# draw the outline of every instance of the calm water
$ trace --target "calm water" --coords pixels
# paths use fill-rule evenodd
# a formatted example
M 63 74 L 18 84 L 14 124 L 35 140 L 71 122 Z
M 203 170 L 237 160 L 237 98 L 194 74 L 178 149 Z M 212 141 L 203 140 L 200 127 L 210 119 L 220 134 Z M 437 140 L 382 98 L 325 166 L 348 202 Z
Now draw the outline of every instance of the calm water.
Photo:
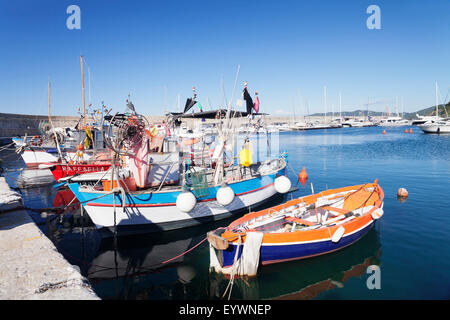
M 296 172 L 287 171 L 293 182 L 297 181 L 297 175 L 304 166 L 309 176 L 308 182 L 295 192 L 294 197 L 311 193 L 311 181 L 315 191 L 370 182 L 377 178 L 385 193 L 384 216 L 374 229 L 354 245 L 332 254 L 309 259 L 262 267 L 256 278 L 235 281 L 231 299 L 450 299 L 450 136 L 425 135 L 416 127 L 413 134 L 404 134 L 404 128 L 386 128 L 387 134 L 381 135 L 382 128 L 371 127 L 280 133 L 280 144 L 288 153 L 288 160 Z M 131 238 L 119 238 L 117 244 L 110 240 L 102 240 L 94 229 L 74 215 L 42 217 L 38 214 L 29 212 L 70 263 L 77 265 L 92 284 L 95 291 L 102 299 L 220 299 L 228 283 L 224 277 L 209 273 L 209 251 L 206 241 L 186 255 L 161 265 L 161 263 L 191 248 L 203 240 L 207 231 L 230 223 L 234 218 L 201 227 Z M 57 194 L 51 186 L 22 189 L 26 205 L 34 208 L 51 207 Z M 49 173 L 25 171 L 16 173 L 10 172 L 7 177 L 10 183 L 22 185 L 27 181 L 40 185 L 52 179 Z M 381 290 L 369 290 L 365 284 L 369 276 L 365 271 L 369 265 L 379 265 L 381 272 Z M 401 186 L 409 191 L 409 198 L 403 204 L 397 200 L 396 193 Z M 20 168 L 24 163 L 11 156 L 6 162 L 7 167 Z

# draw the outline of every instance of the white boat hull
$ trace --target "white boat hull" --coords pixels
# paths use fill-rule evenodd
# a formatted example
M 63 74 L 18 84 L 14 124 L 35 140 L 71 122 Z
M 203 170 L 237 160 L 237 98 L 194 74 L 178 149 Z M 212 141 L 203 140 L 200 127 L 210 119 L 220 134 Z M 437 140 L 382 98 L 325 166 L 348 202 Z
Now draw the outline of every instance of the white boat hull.
M 273 184 L 255 191 L 241 195 L 235 197 L 231 204 L 224 206 L 215 201 L 198 202 L 190 213 L 181 212 L 174 204 L 170 204 L 162 206 L 136 207 L 116 207 L 116 223 L 118 227 L 138 225 L 150 225 L 158 230 L 163 231 L 198 225 L 207 220 L 213 221 L 225 218 L 235 212 L 240 211 L 250 206 L 256 206 L 266 201 L 277 193 Z M 88 205 L 83 206 L 98 229 L 106 227 L 114 227 L 114 215 L 110 213 L 114 209 L 111 207 Z
M 428 125 L 426 124 L 422 124 L 424 125 L 419 125 L 419 126 L 424 133 L 440 134 L 449 133 L 450 133 L 450 124 L 440 125 L 432 124 Z

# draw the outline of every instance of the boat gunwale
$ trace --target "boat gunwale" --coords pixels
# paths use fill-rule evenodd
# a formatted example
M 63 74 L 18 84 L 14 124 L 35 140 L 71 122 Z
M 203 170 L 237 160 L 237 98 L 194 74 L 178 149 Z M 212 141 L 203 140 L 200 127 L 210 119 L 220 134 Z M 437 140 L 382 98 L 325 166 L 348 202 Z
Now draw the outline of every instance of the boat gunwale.
M 288 201 L 282 204 L 247 214 L 240 218 L 233 221 L 221 235 L 224 238 L 233 246 L 241 236 L 241 241 L 245 242 L 247 232 L 256 232 L 256 230 L 248 230 L 245 232 L 232 231 L 233 228 L 245 222 L 268 214 L 270 210 L 278 211 L 299 203 L 304 202 L 308 205 L 316 202 L 318 198 L 337 193 L 354 189 L 359 190 L 363 188 L 375 187 L 373 192 L 377 192 L 378 198 L 371 209 L 362 215 L 343 223 L 326 226 L 322 226 L 318 229 L 300 230 L 296 230 L 292 232 L 285 232 L 263 233 L 263 245 L 266 244 L 282 245 L 284 243 L 288 244 L 294 242 L 305 242 L 317 240 L 318 241 L 330 239 L 332 235 L 340 226 L 345 227 L 352 226 L 344 232 L 344 236 L 354 232 L 359 226 L 368 224 L 370 220 L 374 220 L 371 214 L 376 210 L 382 208 L 384 197 L 384 192 L 375 180 L 375 183 L 358 185 L 326 190 L 316 194 L 309 195 Z M 359 208 L 368 207 L 365 204 Z

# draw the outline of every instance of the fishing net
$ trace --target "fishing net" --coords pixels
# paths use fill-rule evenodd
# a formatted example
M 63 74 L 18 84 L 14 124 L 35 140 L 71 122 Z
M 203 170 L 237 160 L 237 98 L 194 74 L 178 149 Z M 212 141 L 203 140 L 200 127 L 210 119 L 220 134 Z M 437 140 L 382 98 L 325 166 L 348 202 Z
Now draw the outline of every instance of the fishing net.
M 198 198 L 208 196 L 209 194 L 208 184 L 206 175 L 204 171 L 199 171 L 195 172 L 192 172 L 191 175 L 192 184 L 193 192 L 197 199 Z

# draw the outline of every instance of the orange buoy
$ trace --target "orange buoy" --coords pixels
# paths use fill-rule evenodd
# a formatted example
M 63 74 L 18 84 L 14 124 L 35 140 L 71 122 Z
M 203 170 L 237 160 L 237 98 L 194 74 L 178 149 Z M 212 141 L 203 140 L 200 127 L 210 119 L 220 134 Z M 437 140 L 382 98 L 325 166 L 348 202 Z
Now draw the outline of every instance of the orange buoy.
M 404 188 L 399 188 L 397 194 L 398 197 L 401 198 L 406 198 L 408 197 L 408 193 L 406 189 Z
M 413 131 L 411 127 L 409 130 L 410 135 L 412 132 L 413 134 Z
M 386 134 L 386 130 L 383 130 L 382 134 Z
M 405 129 L 405 133 L 408 133 L 408 129 Z
M 303 168 L 299 175 L 299 180 L 306 180 L 308 177 L 307 173 L 306 172 L 306 171 L 304 166 Z

